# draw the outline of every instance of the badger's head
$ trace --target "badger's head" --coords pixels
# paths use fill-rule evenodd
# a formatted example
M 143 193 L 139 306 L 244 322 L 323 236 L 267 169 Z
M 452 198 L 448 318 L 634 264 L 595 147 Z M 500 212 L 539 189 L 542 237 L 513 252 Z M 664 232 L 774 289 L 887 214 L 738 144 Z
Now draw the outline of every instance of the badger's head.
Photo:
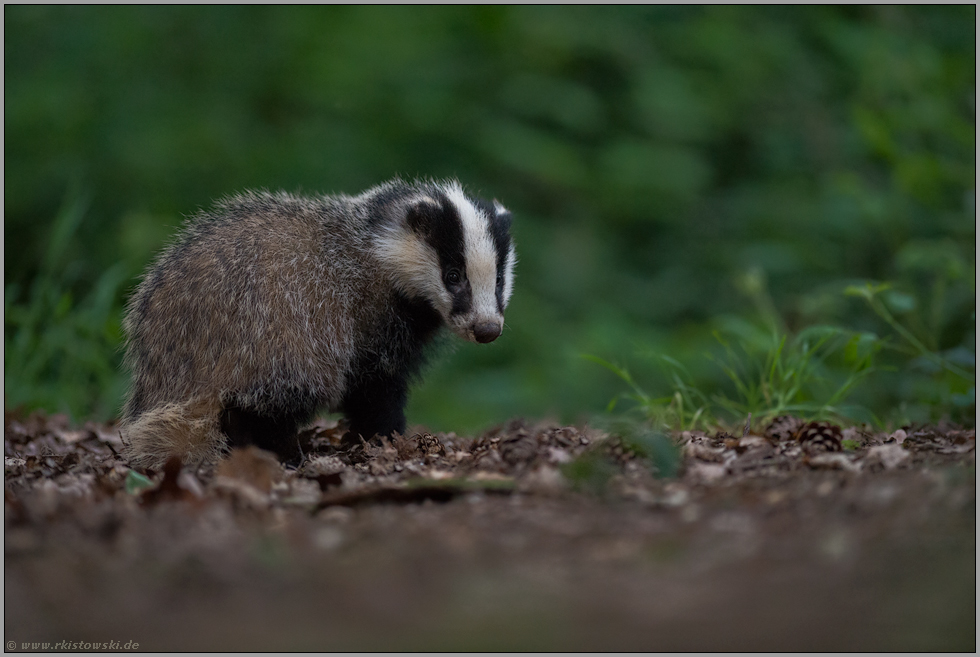
M 483 343 L 492 342 L 502 333 L 504 318 L 503 314 L 512 292 L 516 256 L 510 235 L 511 215 L 501 204 L 467 196 L 456 181 L 401 187 L 396 196 L 392 187 L 386 191 L 387 218 L 377 241 L 378 255 L 391 273 L 395 285 L 403 295 L 428 301 L 455 333 L 468 340 Z

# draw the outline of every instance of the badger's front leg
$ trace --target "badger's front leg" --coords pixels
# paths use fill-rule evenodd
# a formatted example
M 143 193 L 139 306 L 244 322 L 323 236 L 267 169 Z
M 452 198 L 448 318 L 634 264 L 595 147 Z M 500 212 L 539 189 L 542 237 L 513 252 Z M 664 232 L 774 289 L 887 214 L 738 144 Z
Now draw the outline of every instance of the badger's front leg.
M 341 409 L 349 421 L 349 432 L 345 439 L 356 441 L 358 436 L 368 440 L 376 435 L 389 436 L 394 432 L 404 433 L 406 424 L 404 409 L 407 402 L 407 375 L 395 375 L 377 372 L 358 377 L 349 383 L 348 390 L 342 402 Z

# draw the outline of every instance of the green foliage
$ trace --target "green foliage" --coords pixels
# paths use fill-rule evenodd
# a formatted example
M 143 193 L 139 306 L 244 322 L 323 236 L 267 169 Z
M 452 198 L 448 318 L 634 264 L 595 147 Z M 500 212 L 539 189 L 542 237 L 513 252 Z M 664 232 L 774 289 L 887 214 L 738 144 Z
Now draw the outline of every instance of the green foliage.
M 605 440 L 618 442 L 626 451 L 646 460 L 653 475 L 659 478 L 675 478 L 682 464 L 682 456 L 679 448 L 665 432 L 650 428 L 647 424 L 622 417 L 618 417 L 610 421 L 606 421 L 602 418 L 596 418 L 596 424 L 603 427 L 611 437 Z M 609 455 L 603 452 L 603 443 L 598 443 L 572 461 L 561 466 L 561 472 L 575 489 L 594 494 L 604 494 L 612 477 L 618 471 Z
M 728 385 L 708 394 L 695 384 L 684 365 L 672 358 L 662 355 L 655 355 L 669 373 L 673 386 L 672 394 L 664 397 L 651 397 L 639 387 L 627 370 L 594 356 L 585 356 L 613 372 L 630 386 L 631 392 L 621 395 L 634 403 L 650 425 L 663 429 L 686 429 L 707 428 L 722 423 L 737 424 L 751 414 L 756 421 L 764 423 L 780 415 L 790 414 L 812 418 L 839 417 L 867 419 L 870 414 L 866 409 L 843 404 L 854 387 L 874 370 L 873 358 L 883 345 L 882 341 L 872 334 L 859 334 L 832 327 L 812 327 L 793 337 L 763 329 L 744 321 L 728 319 L 725 332 L 714 331 L 715 338 L 723 349 L 723 355 L 705 354 L 706 358 L 716 365 L 728 380 Z M 834 371 L 828 364 L 833 360 L 844 367 Z M 615 398 L 606 409 L 614 410 Z
M 653 473 L 657 476 L 663 478 L 672 478 L 677 475 L 682 461 L 680 449 L 667 435 L 659 431 L 653 431 L 641 425 L 620 423 L 617 433 L 621 438 L 625 446 L 640 456 L 649 460 Z
M 918 297 L 897 292 L 891 284 L 866 282 L 861 286 L 849 286 L 844 294 L 861 298 L 895 333 L 901 340 L 896 344 L 890 344 L 891 348 L 904 356 L 906 367 L 919 369 L 932 380 L 932 397 L 920 398 L 931 406 L 934 415 L 942 413 L 961 421 L 968 421 L 975 415 L 975 345 L 961 346 L 941 352 L 934 347 L 939 343 L 937 336 L 943 327 L 944 315 L 941 302 L 937 305 L 935 295 L 928 314 L 931 320 L 925 323 L 913 312 L 921 306 Z M 946 285 L 937 284 L 950 269 L 937 275 L 934 294 L 941 297 Z M 899 321 L 889 308 L 889 304 L 908 318 L 909 327 Z M 919 327 L 920 339 L 913 326 Z
M 886 307 L 927 349 L 963 370 L 975 328 L 975 6 L 471 6 L 11 6 L 5 7 L 5 360 L 8 402 L 111 414 L 123 390 L 105 373 L 118 363 L 118 329 L 106 339 L 92 306 L 103 291 L 111 297 L 107 322 L 117 324 L 125 292 L 118 282 L 138 274 L 186 215 L 216 198 L 249 186 L 313 192 L 358 191 L 393 176 L 456 176 L 476 192 L 499 198 L 513 211 L 520 264 L 505 334 L 492 345 L 460 345 L 452 358 L 438 360 L 412 398 L 408 417 L 436 429 L 467 431 L 520 414 L 577 420 L 602 407 L 620 384 L 595 378 L 577 353 L 600 353 L 623 362 L 640 346 L 685 364 L 689 373 L 650 358 L 633 365 L 636 378 L 709 390 L 735 384 L 719 367 L 697 356 L 718 346 L 711 332 L 722 316 L 744 313 L 742 294 L 757 303 L 760 323 L 778 314 L 777 335 L 798 336 L 806 326 L 833 325 L 883 335 L 880 320 L 839 292 L 863 279 L 894 281 Z M 850 394 L 879 417 L 905 402 L 907 418 L 920 421 L 956 408 L 951 395 L 968 393 L 923 370 L 936 364 L 925 356 L 918 370 L 904 366 L 908 356 L 886 349 L 886 371 Z M 57 269 L 45 269 L 60 201 L 73 180 L 89 195 L 89 210 L 60 247 Z M 672 412 L 690 426 L 707 400 L 680 386 Z M 780 403 L 753 373 L 759 403 Z M 757 282 L 765 280 L 772 298 L 752 296 Z M 897 308 L 910 297 L 927 301 L 907 312 Z M 26 378 L 19 371 L 32 361 L 45 363 Z
M 682 364 L 666 356 L 661 355 L 657 357 L 672 369 L 671 374 L 675 390 L 669 397 L 654 398 L 647 394 L 635 381 L 627 369 L 590 354 L 584 354 L 584 358 L 600 365 L 611 371 L 630 386 L 631 392 L 623 393 L 618 397 L 614 397 L 607 406 L 607 412 L 613 412 L 619 399 L 628 399 L 636 403 L 634 408 L 641 411 L 653 426 L 666 429 L 673 428 L 684 430 L 697 428 L 710 420 L 704 414 L 710 403 L 699 389 L 688 382 L 689 377 L 681 376 L 687 373 Z
M 570 483 L 574 489 L 594 494 L 601 494 L 605 492 L 610 479 L 615 473 L 615 468 L 606 456 L 594 451 L 589 451 L 571 461 L 560 466 L 561 473 Z
M 735 420 L 746 417 L 750 413 L 762 423 L 785 413 L 815 418 L 867 416 L 867 410 L 842 405 L 852 389 L 873 370 L 873 357 L 883 347 L 880 339 L 869 333 L 854 333 L 834 327 L 824 326 L 809 327 L 791 339 L 787 335 L 760 331 L 746 323 L 734 323 L 728 328 L 740 338 L 734 345 L 718 332 L 714 333 L 726 352 L 724 358 L 710 357 L 725 373 L 735 389 L 734 399 L 721 394 L 714 395 L 715 402 Z M 835 377 L 827 363 L 836 356 L 843 366 L 843 377 Z
M 71 266 L 65 262 L 66 248 L 85 216 L 87 202 L 75 194 L 68 198 L 53 224 L 50 240 L 38 274 L 24 296 L 16 283 L 8 285 L 5 291 L 5 321 L 4 344 L 5 372 L 5 401 L 8 406 L 38 407 L 68 412 L 79 418 L 92 414 L 104 420 L 113 416 L 122 385 L 117 350 L 121 337 L 119 308 L 114 305 L 126 275 L 121 265 L 115 265 L 105 271 L 82 299 L 76 301 L 70 288 Z

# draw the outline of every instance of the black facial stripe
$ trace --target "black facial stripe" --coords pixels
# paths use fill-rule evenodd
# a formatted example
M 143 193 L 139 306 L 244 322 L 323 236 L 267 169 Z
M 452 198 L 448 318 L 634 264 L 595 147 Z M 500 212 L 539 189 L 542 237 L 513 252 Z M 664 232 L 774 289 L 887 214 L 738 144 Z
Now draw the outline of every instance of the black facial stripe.
M 435 250 L 439 261 L 443 283 L 452 296 L 452 314 L 466 313 L 472 307 L 472 291 L 466 276 L 465 243 L 462 221 L 457 209 L 444 193 L 434 190 L 431 196 L 438 201 L 438 206 L 425 202 L 421 202 L 410 208 L 407 219 L 410 228 Z M 447 276 L 452 270 L 459 273 L 459 282 L 454 284 L 447 280 Z
M 496 250 L 498 279 L 496 290 L 496 295 L 499 311 L 503 313 L 503 299 L 505 267 L 507 257 L 511 244 L 510 229 L 512 221 L 512 214 L 505 210 L 499 213 L 495 204 L 482 199 L 473 199 L 474 205 L 490 219 L 488 229 Z
M 436 251 L 443 274 L 454 268 L 460 271 L 465 277 L 465 247 L 462 223 L 457 211 L 450 201 L 441 192 L 435 194 L 439 207 L 427 202 L 421 202 L 410 208 L 408 215 L 408 225 Z

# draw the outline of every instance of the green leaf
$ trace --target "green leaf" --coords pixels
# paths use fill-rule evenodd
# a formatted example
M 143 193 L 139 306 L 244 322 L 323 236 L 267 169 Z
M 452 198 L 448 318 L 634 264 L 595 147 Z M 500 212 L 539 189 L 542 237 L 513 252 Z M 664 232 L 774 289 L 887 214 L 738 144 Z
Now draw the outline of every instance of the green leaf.
M 844 293 L 847 296 L 858 296 L 866 299 L 870 301 L 880 293 L 891 288 L 891 285 L 887 283 L 875 283 L 871 281 L 866 281 L 863 286 L 850 285 L 845 288 Z
M 128 494 L 136 494 L 145 489 L 153 486 L 153 482 L 147 477 L 132 470 L 130 470 L 127 474 L 125 481 L 125 489 Z

